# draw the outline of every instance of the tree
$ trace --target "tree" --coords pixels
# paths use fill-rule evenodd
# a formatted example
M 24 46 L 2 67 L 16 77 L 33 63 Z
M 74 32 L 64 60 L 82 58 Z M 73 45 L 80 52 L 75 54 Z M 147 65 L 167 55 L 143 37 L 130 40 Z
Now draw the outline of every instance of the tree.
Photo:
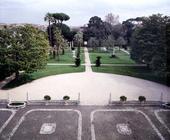
M 145 18 L 141 18 L 143 19 L 142 24 L 142 26 L 136 28 L 136 29 L 133 35 L 132 40 L 131 46 L 132 46 L 131 54 L 131 58 L 135 60 L 135 61 L 142 62 L 146 63 L 155 73 L 164 75 L 166 70 L 166 59 L 167 61 L 166 54 L 167 47 L 166 40 L 166 26 L 168 22 L 169 17 L 163 16 L 160 14 L 156 14 L 158 15 L 153 15 L 149 17 Z
M 49 42 L 51 46 L 51 37 L 52 39 L 51 34 L 51 22 L 55 21 L 54 20 L 52 14 L 48 12 L 45 16 L 44 19 L 44 21 L 48 21 L 48 25 L 49 23 L 47 30 L 48 30 L 49 38 Z
M 100 17 L 94 16 L 95 17 L 91 17 L 89 21 L 88 26 L 84 28 L 84 35 L 83 37 L 85 41 L 88 41 L 91 37 L 97 39 L 99 42 L 99 46 L 100 48 L 102 44 L 102 40 L 107 39 L 108 35 L 110 35 L 111 34 L 110 29 L 110 25 L 107 23 L 102 21 Z
M 1 29 L 0 32 L 0 79 L 4 79 L 6 77 L 11 75 L 12 73 L 12 72 L 11 68 L 9 64 L 10 62 L 8 60 L 8 56 L 7 58 L 9 49 L 11 46 L 11 37 L 10 30 L 9 30 L 5 28 L 6 29 Z
M 75 42 L 77 45 L 78 49 L 77 54 L 77 58 L 80 58 L 80 47 L 82 46 L 83 42 L 83 34 L 80 30 L 77 34 L 75 34 L 74 38 Z
M 107 14 L 105 17 L 105 21 L 113 26 L 121 23 L 119 21 L 119 16 L 117 15 L 115 15 L 111 13 Z
M 117 45 L 119 45 L 119 49 L 124 46 L 126 45 L 126 43 L 125 39 L 121 36 L 117 39 Z
M 103 46 L 107 47 L 107 50 L 111 49 L 112 50 L 112 54 L 111 57 L 115 57 L 115 48 L 114 43 L 115 45 L 115 40 L 113 36 L 111 34 L 110 37 L 109 35 L 107 39 L 103 41 Z
M 92 37 L 88 40 L 87 45 L 88 47 L 92 47 L 93 48 L 99 47 L 99 42 L 96 38 Z
M 63 24 L 63 21 L 66 21 L 70 19 L 70 18 L 67 14 L 63 13 L 47 13 L 46 17 L 45 15 L 45 20 L 48 20 L 49 21 L 49 25 L 47 29 L 48 32 L 50 45 L 52 46 L 53 54 L 54 59 L 57 51 L 58 61 L 59 59 L 59 48 L 60 50 L 60 46 L 61 48 L 62 50 L 62 54 L 64 54 L 64 47 L 62 47 L 61 46 L 62 46 L 63 42 L 65 42 L 64 39 L 60 39 L 62 34 L 66 39 L 68 37 L 69 39 L 70 35 L 70 29 L 67 25 Z M 57 42 L 58 38 L 60 40 L 63 40 L 61 44 L 61 42 Z M 54 23 L 51 25 L 50 26 L 50 21 Z M 60 33 L 58 33 L 58 30 L 60 30 Z M 60 36 L 57 37 L 56 33 L 57 34 Z M 59 46 L 57 45 L 61 45 Z
M 8 31 L 1 31 L 1 33 L 3 32 L 5 33 L 1 39 L 0 46 L 0 50 L 4 51 L 1 53 L 5 52 L 2 57 L 4 59 L 0 59 L 0 63 L 2 67 L 6 66 L 10 69 L 9 73 L 15 73 L 16 75 L 16 79 L 18 79 L 19 75 L 19 71 L 24 71 L 27 73 L 35 71 L 38 69 L 42 68 L 46 65 L 48 56 L 48 52 L 49 46 L 47 41 L 44 35 L 37 29 L 31 26 L 27 25 L 26 26 L 13 28 L 11 29 L 4 29 Z
M 130 45 L 130 40 L 132 36 L 132 35 L 136 28 L 141 27 L 143 20 L 145 20 L 145 17 L 139 17 L 135 18 L 131 18 L 125 21 L 124 20 L 122 24 L 123 26 L 123 30 L 124 34 L 123 35 L 126 40 L 127 44 Z
M 166 25 L 166 43 L 167 47 L 166 52 L 167 61 L 166 68 L 166 81 L 169 87 L 170 85 L 170 54 L 169 56 L 170 52 L 170 19 L 169 19 Z
M 62 24 L 62 22 L 65 21 L 69 20 L 70 18 L 67 14 L 63 13 L 53 13 L 52 15 L 54 19 L 55 24 L 56 23 L 60 23 L 61 26 Z
M 57 28 L 61 30 L 61 33 L 65 39 L 69 40 L 70 38 L 69 39 L 70 35 L 70 31 L 71 33 L 69 26 L 65 25 L 67 24 L 62 24 L 62 26 L 58 23 L 54 26 L 59 27 Z
M 61 30 L 57 29 L 59 28 L 55 26 L 53 26 L 53 46 L 55 46 L 51 49 L 53 49 L 53 58 L 55 58 L 56 57 L 56 53 L 57 55 L 58 61 L 59 59 L 59 53 L 60 49 L 63 45 L 64 43 L 64 39 L 61 34 Z

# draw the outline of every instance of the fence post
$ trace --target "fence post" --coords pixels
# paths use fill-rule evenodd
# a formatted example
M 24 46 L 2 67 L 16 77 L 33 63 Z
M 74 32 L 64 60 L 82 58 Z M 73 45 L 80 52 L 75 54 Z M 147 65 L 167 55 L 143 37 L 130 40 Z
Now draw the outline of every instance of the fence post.
M 28 92 L 26 94 L 26 101 L 28 102 L 29 101 Z
M 9 91 L 7 94 L 7 98 L 8 102 L 10 102 Z
M 78 101 L 80 104 L 80 93 L 78 93 Z
M 162 104 L 163 102 L 163 92 L 161 92 L 161 97 L 160 98 Z
M 108 103 L 111 104 L 112 101 L 111 96 L 111 92 L 109 95 L 109 99 Z

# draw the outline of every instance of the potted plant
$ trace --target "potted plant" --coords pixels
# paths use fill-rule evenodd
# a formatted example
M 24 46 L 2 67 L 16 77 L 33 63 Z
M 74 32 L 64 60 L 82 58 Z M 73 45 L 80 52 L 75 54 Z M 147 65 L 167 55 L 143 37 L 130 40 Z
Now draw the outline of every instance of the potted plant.
M 45 95 L 44 98 L 45 101 L 47 101 L 51 100 L 51 97 L 49 95 Z
M 65 104 L 67 104 L 67 101 L 71 98 L 69 96 L 65 95 L 63 98 Z
M 127 99 L 127 97 L 125 96 L 120 96 L 120 100 L 123 104 Z
M 49 95 L 45 95 L 44 98 L 45 102 L 46 100 L 45 105 L 48 105 L 50 100 L 51 100 L 51 97 Z
M 140 103 L 144 103 L 146 101 L 146 97 L 144 96 L 139 96 L 138 99 Z
M 12 101 L 7 104 L 7 108 L 17 108 L 15 109 L 20 108 L 24 108 L 26 105 L 27 104 L 23 101 Z

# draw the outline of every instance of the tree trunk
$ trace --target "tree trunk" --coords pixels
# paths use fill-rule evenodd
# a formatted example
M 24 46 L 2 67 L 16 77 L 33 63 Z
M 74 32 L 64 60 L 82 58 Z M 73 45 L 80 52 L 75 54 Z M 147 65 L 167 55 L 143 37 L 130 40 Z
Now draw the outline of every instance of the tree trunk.
M 54 49 L 53 51 L 53 59 L 55 59 L 56 55 L 56 53 Z
M 80 58 L 80 45 L 79 43 L 77 50 L 77 58 Z
M 16 70 L 15 75 L 15 79 L 18 80 L 19 78 L 19 72 L 20 71 Z
M 62 49 L 62 55 L 66 54 L 65 53 L 65 51 L 63 47 Z
M 52 45 L 51 40 L 52 42 L 51 35 L 51 31 L 50 20 L 49 23 L 49 39 L 50 45 Z
M 57 48 L 57 59 L 59 62 L 59 45 Z

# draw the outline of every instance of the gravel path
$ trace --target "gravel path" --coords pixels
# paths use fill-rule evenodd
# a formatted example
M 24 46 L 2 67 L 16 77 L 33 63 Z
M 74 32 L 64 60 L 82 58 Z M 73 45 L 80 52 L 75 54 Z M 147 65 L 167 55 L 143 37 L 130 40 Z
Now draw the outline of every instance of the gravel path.
M 89 56 L 88 50 L 85 46 L 84 50 L 85 56 L 85 72 L 92 72 L 91 64 Z

